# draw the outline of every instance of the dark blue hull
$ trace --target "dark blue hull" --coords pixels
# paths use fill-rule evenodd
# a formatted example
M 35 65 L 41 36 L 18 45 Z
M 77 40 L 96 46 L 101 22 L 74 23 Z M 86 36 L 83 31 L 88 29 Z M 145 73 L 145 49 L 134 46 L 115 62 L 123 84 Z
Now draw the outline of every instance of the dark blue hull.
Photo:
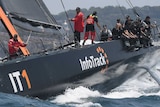
M 108 67 L 118 62 L 120 62 L 136 56 L 142 55 L 153 51 L 158 49 L 160 47 L 155 47 L 155 46 L 138 50 L 139 51 L 128 52 L 125 50 L 123 48 L 121 41 L 117 40 L 115 41 L 114 41 L 102 43 L 91 45 L 85 46 L 82 48 L 67 49 L 54 51 L 50 51 L 46 53 L 42 54 L 32 55 L 2 62 L 1 64 L 0 62 L 0 92 L 10 93 L 22 95 L 27 96 L 27 95 L 35 97 L 43 98 L 43 99 L 59 93 L 60 92 L 64 91 L 66 88 L 71 87 L 75 87 L 79 85 L 83 85 L 84 84 L 79 83 L 81 84 L 75 83 L 78 81 L 84 79 L 89 76 L 97 72 L 102 73 L 107 71 Z M 85 85 L 90 86 L 93 84 L 85 84 Z M 112 79 L 112 77 L 109 78 Z

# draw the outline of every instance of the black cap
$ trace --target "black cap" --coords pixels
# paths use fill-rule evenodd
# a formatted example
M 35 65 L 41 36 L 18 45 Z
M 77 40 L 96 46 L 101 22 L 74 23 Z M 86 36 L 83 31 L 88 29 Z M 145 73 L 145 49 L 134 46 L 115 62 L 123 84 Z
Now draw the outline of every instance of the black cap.
M 94 10 L 93 15 L 96 15 L 98 13 L 95 11 Z
M 80 7 L 77 7 L 76 10 L 80 10 Z
M 146 16 L 146 18 L 150 19 L 150 16 Z
M 17 38 L 19 36 L 16 34 L 12 37 Z
M 19 41 L 17 39 L 18 35 L 16 33 L 13 37 L 14 42 L 15 41 Z
M 120 22 L 120 19 L 117 19 L 117 22 Z

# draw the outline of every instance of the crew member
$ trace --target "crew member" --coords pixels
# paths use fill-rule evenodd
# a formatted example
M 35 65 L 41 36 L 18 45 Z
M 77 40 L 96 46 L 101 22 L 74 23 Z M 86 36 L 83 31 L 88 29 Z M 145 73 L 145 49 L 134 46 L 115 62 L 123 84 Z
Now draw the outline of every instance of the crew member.
M 20 46 L 23 47 L 27 46 L 26 45 L 26 44 L 19 42 L 17 38 L 18 38 L 18 35 L 15 34 L 13 37 L 11 35 L 10 41 L 9 39 L 8 46 L 9 50 L 10 58 L 18 56 L 20 51 Z
M 107 25 L 103 25 L 103 28 L 101 34 L 101 39 L 99 40 L 104 41 L 108 41 L 112 40 L 112 34 L 111 30 L 107 28 Z
M 84 31 L 84 14 L 82 13 L 80 8 L 78 6 L 76 9 L 76 13 L 77 13 L 75 17 L 69 20 L 74 21 L 74 39 L 76 44 L 75 45 L 77 46 L 79 44 L 81 36 L 80 37 L 80 33 Z
M 153 46 L 151 38 L 151 28 L 154 27 L 151 23 L 150 18 L 150 16 L 146 16 L 145 20 L 144 21 L 145 25 L 146 33 L 149 39 L 148 44 L 148 45 Z
M 86 26 L 84 39 L 83 44 L 84 45 L 86 40 L 88 39 L 89 35 L 91 35 L 92 45 L 94 42 L 92 41 L 94 41 L 96 34 L 94 25 L 94 21 L 100 30 L 101 30 L 100 24 L 98 22 L 97 12 L 95 10 L 93 13 L 87 16 L 86 22 Z
M 152 34 L 151 33 L 151 27 L 150 16 L 146 16 L 145 20 L 144 21 L 146 30 L 147 30 L 148 35 Z
M 121 19 L 117 19 L 117 22 L 115 27 L 117 34 L 116 35 L 118 36 L 113 39 L 120 39 L 123 31 L 123 25 L 120 20 Z

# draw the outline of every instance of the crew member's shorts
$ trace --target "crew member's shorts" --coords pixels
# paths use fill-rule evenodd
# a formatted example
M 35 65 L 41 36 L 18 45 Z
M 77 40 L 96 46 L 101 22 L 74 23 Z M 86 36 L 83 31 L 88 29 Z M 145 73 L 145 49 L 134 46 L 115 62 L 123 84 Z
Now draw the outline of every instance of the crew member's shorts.
M 88 31 L 95 32 L 95 28 L 93 24 L 88 24 L 87 23 L 85 32 L 90 32 Z

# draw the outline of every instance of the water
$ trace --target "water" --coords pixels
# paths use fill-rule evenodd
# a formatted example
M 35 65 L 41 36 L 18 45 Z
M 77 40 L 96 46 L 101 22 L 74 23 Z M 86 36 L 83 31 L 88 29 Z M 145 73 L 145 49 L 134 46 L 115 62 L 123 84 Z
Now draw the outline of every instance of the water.
M 159 89 L 156 88 L 158 87 L 153 87 L 153 91 L 152 89 L 150 89 L 147 91 L 146 92 L 141 90 L 133 90 L 133 89 L 126 91 L 122 90 L 120 91 L 116 91 L 108 94 L 104 94 L 97 92 L 99 91 L 94 91 L 84 87 L 79 87 L 75 89 L 70 89 L 65 92 L 65 94 L 60 95 L 51 100 L 47 100 L 43 101 L 43 100 L 29 98 L 13 95 L 5 94 L 1 93 L 0 96 L 0 107 L 159 107 L 160 105 L 160 96 Z
M 119 86 L 111 90 L 110 92 L 106 93 L 104 90 L 105 88 L 107 91 L 107 87 L 103 87 L 103 90 L 104 91 L 89 88 L 81 86 L 78 87 L 73 89 L 66 89 L 65 92 L 60 95 L 52 97 L 52 98 L 45 100 L 41 100 L 37 98 L 24 97 L 16 95 L 1 93 L 0 94 L 0 107 L 160 107 L 160 86 L 159 88 L 160 74 L 159 70 L 160 68 L 160 61 L 159 56 L 160 50 L 157 51 L 153 53 L 151 53 L 140 59 L 140 61 L 135 65 L 134 66 L 136 67 L 135 71 L 139 71 L 138 72 L 122 84 Z M 128 70 L 126 67 L 130 65 L 125 63 L 126 64 L 121 64 L 117 70 L 117 72 L 119 71 Z M 148 70 L 152 73 L 146 72 L 147 71 L 145 70 Z M 106 85 L 104 84 L 100 84 L 104 86 Z

